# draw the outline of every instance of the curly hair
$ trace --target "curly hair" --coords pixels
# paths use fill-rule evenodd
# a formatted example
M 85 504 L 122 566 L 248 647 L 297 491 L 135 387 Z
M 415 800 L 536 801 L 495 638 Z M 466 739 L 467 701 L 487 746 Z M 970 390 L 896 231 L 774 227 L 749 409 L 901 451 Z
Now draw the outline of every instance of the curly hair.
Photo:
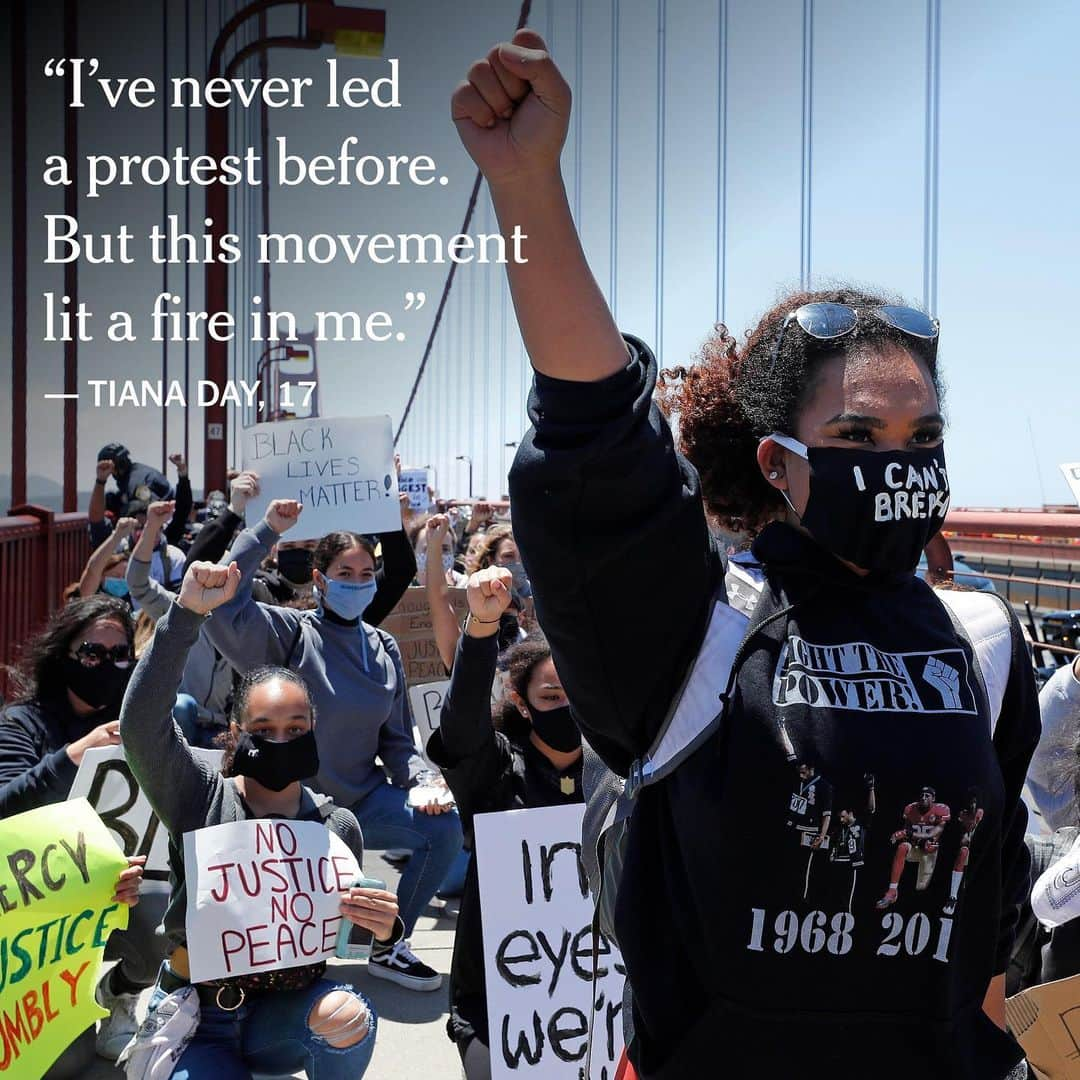
M 681 451 L 699 471 L 706 509 L 721 527 L 736 533 L 755 533 L 785 509 L 781 495 L 762 477 L 755 455 L 760 439 L 775 431 L 793 435 L 799 413 L 816 388 L 823 364 L 830 358 L 895 347 L 903 348 L 926 365 L 940 400 L 943 390 L 937 370 L 935 342 L 913 338 L 879 319 L 861 316 L 854 330 L 839 338 L 823 341 L 812 338 L 795 325 L 789 325 L 775 364 L 771 354 L 787 315 L 804 304 L 819 302 L 844 303 L 863 310 L 890 304 L 905 304 L 903 299 L 844 285 L 825 290 L 788 292 L 760 320 L 741 347 L 725 325 L 718 324 L 699 352 L 694 366 L 666 369 L 659 374 L 658 402 L 664 413 L 677 421 Z
M 494 565 L 499 544 L 508 539 L 514 542 L 514 538 L 511 526 L 507 524 L 498 524 L 492 526 L 485 531 L 483 540 L 479 544 L 478 550 L 473 557 L 467 560 L 467 572 L 471 574 Z
M 19 701 L 27 701 L 65 692 L 66 686 L 63 663 L 73 641 L 99 620 L 111 622 L 123 629 L 129 646 L 134 646 L 134 623 L 128 604 L 103 594 L 95 594 L 89 597 L 73 600 L 54 612 L 45 628 L 27 642 L 18 665 L 11 673 Z
M 508 673 L 509 686 L 523 701 L 527 701 L 528 685 L 536 668 L 551 656 L 550 646 L 543 636 L 537 633 L 509 647 L 500 657 L 500 668 Z M 495 727 L 512 739 L 527 738 L 531 728 L 530 722 L 520 714 L 516 705 L 507 694 L 493 709 L 493 722 Z

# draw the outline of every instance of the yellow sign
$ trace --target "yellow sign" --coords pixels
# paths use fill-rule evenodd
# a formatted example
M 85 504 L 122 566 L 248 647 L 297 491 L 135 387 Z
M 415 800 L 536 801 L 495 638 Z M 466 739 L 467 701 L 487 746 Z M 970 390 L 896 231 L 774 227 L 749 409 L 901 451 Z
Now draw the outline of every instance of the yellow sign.
M 128 861 L 86 799 L 77 799 L 25 812 L 0 822 L 0 1076 L 40 1079 L 65 1048 L 104 1013 L 94 996 L 107 940 L 112 931 L 128 926 L 128 907 L 111 901 L 118 878 Z
M 385 36 L 383 32 L 359 30 L 338 30 L 334 36 L 335 51 L 338 55 L 356 57 L 382 57 Z

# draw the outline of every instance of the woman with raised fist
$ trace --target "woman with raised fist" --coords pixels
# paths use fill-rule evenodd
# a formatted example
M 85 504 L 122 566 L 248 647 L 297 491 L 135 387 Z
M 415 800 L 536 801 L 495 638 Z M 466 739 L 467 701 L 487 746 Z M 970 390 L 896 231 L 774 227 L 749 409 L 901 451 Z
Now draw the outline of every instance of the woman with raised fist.
M 621 334 L 584 258 L 559 169 L 571 108 L 571 91 L 538 34 L 524 29 L 477 61 L 452 96 L 452 116 L 464 145 L 485 175 L 502 230 L 526 233 L 526 260 L 508 263 L 510 288 L 535 377 L 528 408 L 533 427 L 522 440 L 510 478 L 515 535 L 559 673 L 588 743 L 626 783 L 630 819 L 620 818 L 625 857 L 611 915 L 633 993 L 631 1060 L 641 1080 L 710 1076 L 777 1078 L 803 1069 L 828 1078 L 1000 1080 L 1023 1068 L 1021 1050 L 1004 1029 L 1004 973 L 1028 870 L 1021 789 L 1039 728 L 1032 669 L 1017 621 L 988 594 L 936 593 L 913 572 L 949 507 L 935 319 L 891 296 L 846 287 L 788 295 L 769 310 L 741 344 L 719 326 L 663 402 L 678 417 L 679 448 L 656 401 L 657 362 L 644 342 Z M 754 540 L 727 570 L 705 517 Z M 965 835 L 970 838 L 958 897 L 951 895 Z M 867 804 L 866 775 L 875 776 L 873 812 Z
M 363 861 L 363 839 L 356 817 L 300 782 L 319 771 L 319 755 L 315 740 L 316 714 L 305 680 L 286 668 L 266 666 L 247 672 L 236 694 L 220 775 L 195 758 L 172 718 L 172 706 L 188 654 L 211 614 L 236 596 L 242 578 L 236 563 L 224 566 L 197 561 L 187 569 L 178 598 L 157 625 L 154 637 L 135 668 L 120 715 L 120 733 L 132 772 L 168 832 L 172 894 L 163 922 L 172 952 L 161 968 L 150 1008 L 154 1011 L 168 996 L 191 983 L 185 931 L 186 895 L 183 834 L 209 825 L 267 817 L 323 822 Z M 369 1003 L 351 988 L 324 978 L 325 962 L 196 985 L 201 1015 L 198 1026 L 170 1074 L 177 1080 L 248 1076 L 251 1070 L 278 1073 L 304 1069 L 309 1077 L 351 1079 L 363 1076 L 372 1055 L 376 1019 Z M 383 890 L 354 887 L 341 894 L 341 915 L 389 946 L 405 934 L 394 895 Z M 151 1041 L 155 1029 L 151 1019 L 145 1037 Z
M 582 754 L 580 736 L 545 640 L 531 637 L 512 646 L 504 655 L 509 684 L 504 701 L 492 717 L 491 690 L 496 670 L 500 620 L 511 604 L 512 571 L 504 567 L 491 567 L 472 574 L 467 584 L 469 612 L 453 663 L 451 680 L 440 715 L 440 725 L 427 744 L 428 757 L 441 769 L 457 801 L 470 849 L 475 814 L 581 802 Z M 468 1080 L 487 1080 L 491 1074 L 479 887 L 474 855 L 467 866 L 451 971 L 451 1013 L 447 1031 L 460 1052 Z
M 428 770 L 413 741 L 404 670 L 398 645 L 390 634 L 365 620 L 377 591 L 374 548 L 366 537 L 340 530 L 321 538 L 312 555 L 316 611 L 303 611 L 260 603 L 251 596 L 254 573 L 276 542 L 295 525 L 303 508 L 297 501 L 275 500 L 269 504 L 263 521 L 239 534 L 231 550 L 241 575 L 236 595 L 207 623 L 206 634 L 212 644 L 241 674 L 266 663 L 287 667 L 304 677 L 318 715 L 319 769 L 311 774 L 313 786 L 356 814 L 369 847 L 412 851 L 397 888 L 407 937 L 392 947 L 375 949 L 368 964 L 369 973 L 416 991 L 435 991 L 441 984 L 441 975 L 411 952 L 407 938 L 461 848 L 461 826 L 455 811 L 438 803 L 411 807 L 407 790 L 420 785 Z M 412 563 L 405 584 L 416 570 Z

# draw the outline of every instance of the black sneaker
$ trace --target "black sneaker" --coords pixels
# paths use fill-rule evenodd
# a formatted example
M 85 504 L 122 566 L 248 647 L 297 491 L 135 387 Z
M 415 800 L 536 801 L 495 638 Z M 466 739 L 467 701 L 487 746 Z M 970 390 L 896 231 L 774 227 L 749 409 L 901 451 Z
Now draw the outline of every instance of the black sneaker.
M 422 962 L 411 950 L 409 941 L 403 940 L 390 948 L 373 951 L 368 962 L 368 973 L 374 977 L 394 982 L 414 991 L 429 992 L 439 989 L 442 983 L 442 975 Z

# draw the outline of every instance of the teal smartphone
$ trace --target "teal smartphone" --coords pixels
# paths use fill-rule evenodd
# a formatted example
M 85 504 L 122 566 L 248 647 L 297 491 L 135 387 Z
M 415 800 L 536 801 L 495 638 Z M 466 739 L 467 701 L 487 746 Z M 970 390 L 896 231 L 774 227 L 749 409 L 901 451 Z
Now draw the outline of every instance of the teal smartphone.
M 374 937 L 372 930 L 352 924 L 348 919 L 343 918 L 336 939 L 335 956 L 347 960 L 365 960 L 369 958 L 373 947 Z M 386 885 L 384 881 L 363 876 L 359 876 L 351 883 L 351 887 L 359 887 L 386 890 Z

